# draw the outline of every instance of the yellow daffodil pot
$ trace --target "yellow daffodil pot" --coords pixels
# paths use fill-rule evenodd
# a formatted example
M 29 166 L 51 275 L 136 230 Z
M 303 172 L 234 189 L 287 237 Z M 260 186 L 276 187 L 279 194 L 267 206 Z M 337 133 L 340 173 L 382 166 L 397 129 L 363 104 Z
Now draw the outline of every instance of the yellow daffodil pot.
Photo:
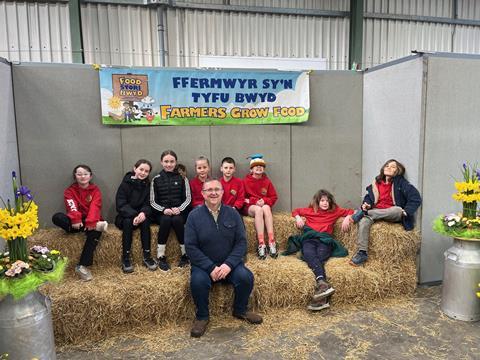
M 14 300 L 12 296 L 8 295 L 0 300 L 0 355 L 8 354 L 8 359 L 56 359 L 50 299 L 37 291 L 35 291 L 18 300 Z
M 480 320 L 480 299 L 476 294 L 480 280 L 480 239 L 454 238 L 454 245 L 444 253 L 445 257 L 445 261 L 443 282 L 441 308 L 446 315 L 452 318 L 465 321 L 476 321 Z

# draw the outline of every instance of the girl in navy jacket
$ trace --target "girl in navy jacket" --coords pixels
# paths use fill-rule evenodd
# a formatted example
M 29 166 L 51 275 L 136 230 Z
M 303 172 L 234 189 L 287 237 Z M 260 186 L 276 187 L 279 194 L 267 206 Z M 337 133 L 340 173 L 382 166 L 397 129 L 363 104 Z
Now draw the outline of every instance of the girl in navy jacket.
M 384 164 L 380 170 L 380 174 L 376 177 L 374 182 L 366 188 L 367 192 L 365 196 L 360 210 L 353 215 L 354 222 L 359 222 L 358 237 L 358 251 L 352 258 L 350 263 L 355 266 L 363 264 L 368 258 L 368 244 L 370 228 L 375 221 L 380 220 L 395 222 L 401 222 L 407 231 L 414 229 L 414 214 L 420 205 L 422 200 L 418 190 L 403 177 L 405 173 L 405 168 L 401 163 L 394 159 L 390 159 Z

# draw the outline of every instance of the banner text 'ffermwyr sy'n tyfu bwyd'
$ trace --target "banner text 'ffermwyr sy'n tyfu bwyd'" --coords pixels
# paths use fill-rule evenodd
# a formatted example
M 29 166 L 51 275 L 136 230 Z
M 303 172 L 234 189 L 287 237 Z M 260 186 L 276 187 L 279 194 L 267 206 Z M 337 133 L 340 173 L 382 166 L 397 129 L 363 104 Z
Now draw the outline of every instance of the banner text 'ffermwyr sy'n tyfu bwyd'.
M 304 122 L 308 120 L 309 110 L 309 77 L 307 72 L 256 71 L 176 70 L 171 69 L 119 68 L 101 68 L 99 73 L 103 124 L 110 125 L 221 125 L 244 124 L 275 124 Z

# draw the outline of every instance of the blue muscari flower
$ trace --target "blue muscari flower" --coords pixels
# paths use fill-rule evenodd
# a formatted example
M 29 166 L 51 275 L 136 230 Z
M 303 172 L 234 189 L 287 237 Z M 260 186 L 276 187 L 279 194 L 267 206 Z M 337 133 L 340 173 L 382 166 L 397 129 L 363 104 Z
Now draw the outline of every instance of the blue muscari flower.
M 463 169 L 466 170 L 467 170 L 467 166 L 466 163 L 463 163 Z
M 25 186 L 21 186 L 17 191 L 16 196 L 16 198 L 19 198 L 21 196 L 26 196 L 29 200 L 33 199 L 33 197 L 31 193 L 30 189 L 27 189 L 29 188 Z
M 480 182 L 480 170 L 477 170 L 476 172 L 477 178 Z
M 16 178 L 16 172 L 14 171 L 12 171 L 12 178 Z

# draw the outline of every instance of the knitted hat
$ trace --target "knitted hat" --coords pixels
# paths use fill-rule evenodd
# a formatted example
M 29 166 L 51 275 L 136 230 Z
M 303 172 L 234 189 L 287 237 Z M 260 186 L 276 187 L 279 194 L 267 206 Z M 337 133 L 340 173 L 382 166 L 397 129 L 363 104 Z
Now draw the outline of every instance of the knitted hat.
M 250 162 L 250 169 L 251 169 L 256 166 L 261 166 L 266 167 L 266 163 L 264 159 L 263 158 L 263 154 L 261 154 L 257 153 L 250 156 L 247 158 L 251 159 Z

